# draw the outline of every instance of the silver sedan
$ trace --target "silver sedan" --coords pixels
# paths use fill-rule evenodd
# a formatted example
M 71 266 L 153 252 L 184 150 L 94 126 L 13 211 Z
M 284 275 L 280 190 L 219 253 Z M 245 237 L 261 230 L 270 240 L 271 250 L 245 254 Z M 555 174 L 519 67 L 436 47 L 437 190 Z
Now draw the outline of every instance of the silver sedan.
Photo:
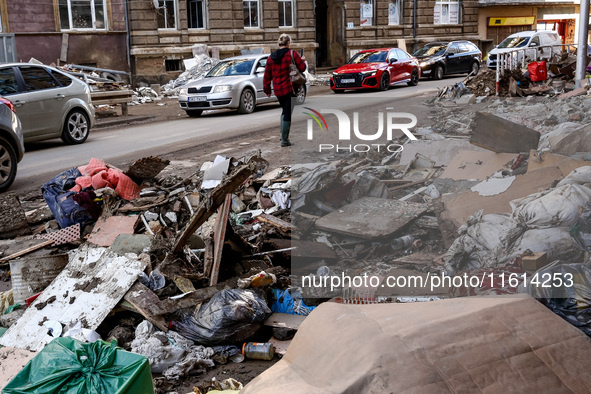
M 87 84 L 70 75 L 49 66 L 23 63 L 1 65 L 0 70 L 0 95 L 13 103 L 17 114 L 20 119 L 25 143 L 50 139 L 60 137 L 66 144 L 79 144 L 85 141 L 94 122 L 95 112 L 91 102 L 90 89 Z
M 236 109 L 240 113 L 246 114 L 252 113 L 257 105 L 277 101 L 276 96 L 267 97 L 263 90 L 263 79 L 265 67 L 269 54 L 260 54 L 258 55 L 244 55 L 226 59 L 217 64 L 203 79 L 188 83 L 181 87 L 178 100 L 181 107 L 190 117 L 199 117 L 204 110 L 223 109 Z M 301 105 L 305 100 L 308 86 L 302 86 L 297 93 L 297 102 Z

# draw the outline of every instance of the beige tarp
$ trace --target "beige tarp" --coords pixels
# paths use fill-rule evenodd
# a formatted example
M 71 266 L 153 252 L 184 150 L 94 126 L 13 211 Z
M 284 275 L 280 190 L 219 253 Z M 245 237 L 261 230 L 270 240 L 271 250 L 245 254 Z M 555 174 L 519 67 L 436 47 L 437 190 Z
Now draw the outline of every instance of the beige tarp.
M 515 296 L 481 297 L 461 298 L 421 303 L 370 305 L 361 306 L 324 303 L 304 321 L 283 359 L 251 382 L 242 390 L 240 394 L 313 393 L 504 393 L 591 393 L 591 340 L 528 295 Z

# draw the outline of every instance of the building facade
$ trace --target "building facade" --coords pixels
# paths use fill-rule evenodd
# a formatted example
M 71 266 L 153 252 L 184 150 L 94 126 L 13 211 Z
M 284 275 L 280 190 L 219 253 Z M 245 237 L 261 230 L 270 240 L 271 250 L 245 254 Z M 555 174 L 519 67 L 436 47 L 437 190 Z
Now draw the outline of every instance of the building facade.
M 174 78 L 183 70 L 183 59 L 193 57 L 194 45 L 206 45 L 210 54 L 223 58 L 236 55 L 247 50 L 262 50 L 267 53 L 275 49 L 278 36 L 283 32 L 292 35 L 293 47 L 304 51 L 311 69 L 341 65 L 356 51 L 369 48 L 399 46 L 411 51 L 423 43 L 440 40 L 467 39 L 478 43 L 478 0 L 362 0 L 356 1 L 334 0 L 128 0 L 128 15 L 130 27 L 131 61 L 135 82 L 156 83 L 165 83 Z
M 17 60 L 28 61 L 33 58 L 47 64 L 77 64 L 95 67 L 128 71 L 127 33 L 125 15 L 125 2 L 118 0 L 0 0 L 1 29 L 3 33 L 11 33 L 15 35 Z
M 491 49 L 509 35 L 520 31 L 535 30 L 554 30 L 561 36 L 563 44 L 571 44 L 577 42 L 579 23 L 579 3 L 574 1 L 552 0 L 479 0 L 479 25 L 478 32 L 482 39 L 483 52 Z

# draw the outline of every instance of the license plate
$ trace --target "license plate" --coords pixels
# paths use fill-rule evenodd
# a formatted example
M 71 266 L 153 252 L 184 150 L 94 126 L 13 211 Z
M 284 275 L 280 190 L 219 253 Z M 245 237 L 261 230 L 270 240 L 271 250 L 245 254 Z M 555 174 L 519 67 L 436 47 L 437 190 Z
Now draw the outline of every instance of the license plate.
M 188 101 L 193 102 L 201 102 L 206 101 L 206 96 L 198 96 L 194 97 L 190 97 L 189 96 Z
M 355 79 L 343 79 L 342 78 L 341 83 L 354 83 L 355 81 Z

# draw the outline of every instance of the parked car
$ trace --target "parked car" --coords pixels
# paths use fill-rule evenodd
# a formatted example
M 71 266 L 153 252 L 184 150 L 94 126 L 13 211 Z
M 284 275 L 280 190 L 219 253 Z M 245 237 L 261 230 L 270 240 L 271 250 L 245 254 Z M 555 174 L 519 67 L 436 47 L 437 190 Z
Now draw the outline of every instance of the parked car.
M 21 123 L 16 113 L 12 102 L 4 98 L 0 98 L 0 192 L 7 190 L 11 185 L 16 177 L 17 167 L 17 163 L 20 162 L 24 154 L 24 144 Z
M 260 54 L 258 55 L 246 55 L 229 58 L 220 62 L 209 71 L 203 79 L 188 83 L 181 87 L 178 100 L 181 108 L 191 117 L 200 117 L 204 110 L 223 109 L 236 109 L 240 113 L 245 114 L 252 113 L 257 105 L 277 101 L 276 96 L 267 97 L 263 90 L 263 78 L 266 64 L 269 54 Z M 298 105 L 304 103 L 309 86 L 305 85 L 300 87 L 296 93 Z
M 525 31 L 513 34 L 509 36 L 493 49 L 489 53 L 487 57 L 487 66 L 496 70 L 497 64 L 497 58 L 499 54 L 509 52 L 518 48 L 525 48 L 526 61 L 546 59 L 550 59 L 552 53 L 560 53 L 562 40 L 559 35 L 553 31 Z M 517 61 L 520 62 L 523 57 L 523 52 L 519 51 L 516 55 Z
M 66 144 L 79 144 L 84 142 L 88 137 L 91 128 L 94 124 L 94 116 L 95 112 L 91 102 L 90 89 L 86 83 L 68 74 L 49 66 L 25 63 L 1 65 L 0 70 L 0 96 L 7 98 L 13 103 L 17 114 L 22 124 L 23 135 L 25 143 L 61 137 Z
M 444 75 L 462 73 L 477 73 L 482 62 L 482 53 L 477 46 L 468 41 L 454 41 L 450 42 L 434 42 L 426 45 L 415 52 L 414 56 L 419 59 L 421 70 L 423 76 L 429 76 L 434 79 L 442 79 Z
M 420 69 L 417 59 L 401 49 L 395 48 L 383 48 L 379 49 L 371 49 L 361 51 L 356 54 L 344 65 L 334 71 L 330 80 L 330 87 L 336 94 L 351 89 L 376 89 L 384 91 L 393 85 L 406 82 L 409 86 L 413 86 L 417 85 L 420 77 Z

